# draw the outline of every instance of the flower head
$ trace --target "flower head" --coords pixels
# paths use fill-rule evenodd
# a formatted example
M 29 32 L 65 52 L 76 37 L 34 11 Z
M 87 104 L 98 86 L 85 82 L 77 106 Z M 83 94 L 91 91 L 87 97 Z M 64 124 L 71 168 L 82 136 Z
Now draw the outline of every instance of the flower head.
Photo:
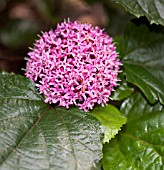
M 98 103 L 104 106 L 105 103 L 108 102 L 109 98 L 114 87 L 117 86 L 117 78 L 120 64 L 121 64 L 117 58 L 116 48 L 112 41 L 112 38 L 108 35 L 101 29 L 98 27 L 94 27 L 90 24 L 82 24 L 76 21 L 74 22 L 67 22 L 65 21 L 60 24 L 58 24 L 56 30 L 50 30 L 49 32 L 45 32 L 35 43 L 34 49 L 28 53 L 29 57 L 30 57 L 27 62 L 26 71 L 25 75 L 33 81 L 36 82 L 36 85 L 39 89 L 40 93 L 44 94 L 46 103 L 50 103 L 59 104 L 59 106 L 64 106 L 68 109 L 70 105 L 76 105 L 81 107 L 79 108 L 85 111 L 93 108 L 94 104 Z

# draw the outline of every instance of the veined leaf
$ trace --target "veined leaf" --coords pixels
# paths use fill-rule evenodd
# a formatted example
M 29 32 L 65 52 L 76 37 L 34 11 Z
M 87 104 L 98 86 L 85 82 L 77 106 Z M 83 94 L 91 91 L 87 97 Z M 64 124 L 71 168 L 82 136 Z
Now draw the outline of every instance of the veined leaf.
M 116 134 L 117 134 L 119 130 L 121 130 L 122 125 L 126 123 L 126 117 L 121 113 L 120 113 L 118 109 L 111 105 L 107 105 L 104 107 L 98 107 L 94 108 L 94 109 L 91 113 L 99 120 L 101 124 L 103 129 L 104 129 L 104 136 L 103 143 L 108 142 L 112 139 L 110 138 L 114 138 Z
M 128 11 L 136 16 L 136 17 L 145 16 L 148 18 L 152 25 L 152 23 L 160 24 L 164 26 L 164 1 L 158 0 L 112 0 L 122 5 Z
M 163 105 L 164 103 L 164 73 L 163 75 L 164 69 L 164 35 L 162 34 L 151 32 L 145 27 L 143 26 L 137 27 L 133 25 L 130 25 L 125 32 L 124 39 L 124 48 L 122 50 L 123 59 L 123 63 L 125 70 L 127 81 L 134 84 L 140 88 L 147 98 L 151 103 L 154 103 L 159 100 Z
M 154 105 L 150 105 L 144 97 L 140 93 L 136 93 L 122 103 L 121 112 L 127 116 L 128 120 L 127 124 L 124 126 L 123 131 L 121 131 L 117 137 L 108 144 L 105 144 L 103 149 L 104 155 L 102 163 L 103 163 L 104 170 L 125 170 L 129 169 L 138 170 L 142 169 L 143 170 L 150 169 L 159 170 L 163 169 L 164 157 L 164 140 L 163 136 L 164 132 L 164 107 L 159 103 Z
M 89 113 L 86 113 L 75 108 L 66 109 L 61 107 L 53 108 L 43 102 L 41 97 L 38 94 L 32 82 L 24 77 L 15 75 L 5 74 L 4 75 L 0 74 L 0 82 L 1 86 L 0 91 L 0 160 L 0 170 L 15 170 L 19 169 L 24 170 L 33 170 L 31 169 L 39 170 L 43 169 L 47 170 L 50 169 L 54 170 L 77 169 L 77 170 L 100 169 L 100 164 L 99 162 L 102 157 L 102 148 L 101 135 L 102 131 L 97 120 Z

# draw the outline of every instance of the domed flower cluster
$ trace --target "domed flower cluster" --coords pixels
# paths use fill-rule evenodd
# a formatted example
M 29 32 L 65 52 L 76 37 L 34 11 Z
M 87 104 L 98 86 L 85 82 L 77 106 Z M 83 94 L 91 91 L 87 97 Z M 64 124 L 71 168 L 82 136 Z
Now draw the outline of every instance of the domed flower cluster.
M 81 110 L 87 111 L 92 108 L 97 103 L 103 106 L 108 101 L 112 91 L 115 86 L 117 86 L 117 79 L 119 68 L 121 64 L 117 58 L 116 48 L 112 41 L 112 38 L 108 35 L 101 29 L 98 27 L 94 27 L 90 24 L 83 24 L 76 21 L 74 22 L 67 22 L 65 21 L 60 24 L 58 24 L 56 30 L 50 30 L 49 32 L 45 32 L 35 43 L 34 49 L 28 53 L 29 57 L 30 57 L 27 62 L 26 71 L 25 75 L 30 79 L 36 83 L 36 85 L 39 89 L 40 93 L 44 94 L 46 103 L 55 104 L 69 108 L 70 105 L 75 105 L 79 106 Z

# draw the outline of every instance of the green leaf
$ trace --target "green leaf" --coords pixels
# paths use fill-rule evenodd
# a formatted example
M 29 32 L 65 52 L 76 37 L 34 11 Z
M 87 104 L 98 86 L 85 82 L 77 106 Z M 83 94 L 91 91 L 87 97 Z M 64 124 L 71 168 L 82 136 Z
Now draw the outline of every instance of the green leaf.
M 103 143 L 108 142 L 109 142 L 110 139 L 115 137 L 115 136 L 121 128 L 122 125 L 126 123 L 126 117 L 121 114 L 118 109 L 111 105 L 107 105 L 104 107 L 95 107 L 93 111 L 91 113 L 99 120 L 101 124 L 103 129 L 104 129 L 104 136 Z
M 117 87 L 116 91 L 112 93 L 112 96 L 111 94 L 110 99 L 118 101 L 122 100 L 129 97 L 132 93 L 133 92 L 133 88 L 129 87 L 128 86 L 126 82 L 123 83 Z
M 26 78 L 22 76 L 13 74 L 4 73 L 0 73 L 0 85 L 1 83 L 0 90 L 0 99 L 5 98 L 21 99 L 32 100 L 41 100 L 43 99 L 41 95 L 39 95 L 37 89 L 36 91 L 35 86 L 33 82 Z
M 154 30 L 150 31 L 146 25 L 143 25 L 137 26 L 131 23 L 129 23 L 125 28 L 123 37 L 118 39 L 116 40 L 118 40 L 117 44 L 119 44 L 121 50 L 120 51 L 120 55 L 124 57 L 128 54 L 129 54 L 139 48 L 147 48 L 152 45 L 152 46 L 155 44 L 160 42 L 164 40 L 162 32 L 164 32 L 164 28 L 163 30 L 162 28 L 157 26 L 155 31 L 153 27 L 152 29 Z M 140 58 L 142 58 L 141 56 Z
M 147 98 L 151 103 L 154 103 L 159 100 L 163 105 L 164 103 L 164 73 L 163 75 L 164 69 L 164 35 L 159 33 L 150 32 L 147 28 L 146 26 L 142 26 L 138 27 L 133 25 L 130 25 L 125 32 L 124 39 L 124 47 L 126 44 L 126 48 L 122 48 L 121 56 L 122 54 L 123 56 L 123 67 L 124 65 L 127 81 L 134 84 L 140 88 Z
M 0 169 L 5 170 L 30 169 L 35 169 L 39 170 L 43 169 L 47 170 L 50 169 L 54 170 L 75 169 L 81 170 L 96 169 L 100 169 L 100 164 L 99 162 L 102 157 L 102 140 L 101 136 L 102 130 L 97 120 L 90 113 L 86 113 L 78 109 L 74 108 L 66 109 L 62 107 L 57 107 L 53 108 L 43 102 L 41 97 L 38 94 L 32 82 L 24 77 L 15 75 L 5 74 L 0 74 L 0 82 L 1 86 L 0 91 L 0 160 Z
M 164 1 L 158 0 L 112 0 L 120 4 L 128 11 L 136 16 L 136 17 L 145 16 L 148 18 L 152 25 L 152 23 L 160 24 L 164 26 Z
M 109 143 L 104 146 L 103 150 L 104 156 L 102 161 L 104 170 L 125 170 L 129 169 L 138 170 L 146 170 L 151 169 L 158 170 L 162 170 L 163 165 L 164 161 L 164 140 L 163 136 L 164 132 L 164 107 L 159 103 L 154 105 L 150 105 L 148 101 L 140 94 L 136 93 L 127 99 L 123 102 L 120 111 L 127 116 L 128 120 L 127 124 L 123 128 L 123 129 L 116 138 Z
M 128 81 L 134 84 L 139 87 L 146 96 L 151 103 L 155 103 L 159 99 L 161 103 L 163 103 L 164 105 L 164 86 L 162 82 L 157 78 L 147 69 L 144 66 L 135 64 L 133 63 L 124 63 L 124 65 L 126 73 L 127 81 Z

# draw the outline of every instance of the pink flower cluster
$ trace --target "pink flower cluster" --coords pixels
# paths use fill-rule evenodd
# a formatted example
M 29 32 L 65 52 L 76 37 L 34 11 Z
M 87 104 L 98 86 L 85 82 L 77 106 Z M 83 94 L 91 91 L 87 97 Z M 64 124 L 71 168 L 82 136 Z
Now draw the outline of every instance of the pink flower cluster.
M 69 108 L 70 105 L 75 105 L 79 106 L 81 110 L 87 111 L 92 108 L 97 103 L 103 105 L 109 101 L 109 97 L 115 86 L 117 86 L 117 79 L 119 68 L 121 64 L 117 58 L 116 48 L 112 41 L 112 38 L 108 35 L 101 29 L 98 27 L 94 27 L 90 24 L 82 24 L 76 21 L 74 22 L 67 22 L 65 21 L 60 24 L 58 24 L 56 30 L 50 30 L 49 32 L 45 32 L 35 43 L 34 49 L 28 53 L 30 57 L 27 62 L 26 71 L 25 75 L 30 79 L 36 83 L 36 85 L 39 89 L 40 93 L 44 94 L 46 103 L 52 103 Z

